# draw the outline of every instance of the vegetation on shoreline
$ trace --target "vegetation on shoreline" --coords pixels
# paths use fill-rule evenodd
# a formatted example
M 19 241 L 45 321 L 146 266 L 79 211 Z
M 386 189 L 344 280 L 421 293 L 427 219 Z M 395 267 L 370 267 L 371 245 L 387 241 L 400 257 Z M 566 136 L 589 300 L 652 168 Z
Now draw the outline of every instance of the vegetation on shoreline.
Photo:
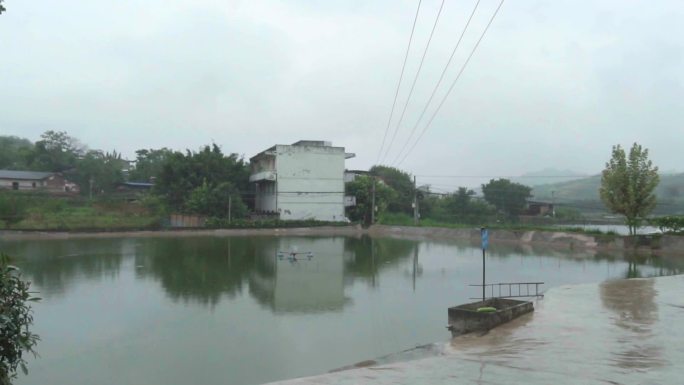
M 17 371 L 19 367 L 24 374 L 28 374 L 27 363 L 25 357 L 26 353 L 36 354 L 34 349 L 40 337 L 30 330 L 33 322 L 33 313 L 30 303 L 40 300 L 30 290 L 30 283 L 23 280 L 18 268 L 10 264 L 10 257 L 0 251 L 0 385 L 11 385 L 12 381 L 17 378 Z
M 51 195 L 24 191 L 0 191 L 0 228 L 20 230 L 77 231 L 158 229 L 170 226 L 169 214 L 188 214 L 204 217 L 208 228 L 265 228 L 331 225 L 314 221 L 285 222 L 267 218 L 273 213 L 254 212 L 255 189 L 249 182 L 250 169 L 247 160 L 235 153 L 226 153 L 216 144 L 203 146 L 197 151 L 176 151 L 166 148 L 137 150 L 135 162 L 126 161 L 115 151 L 107 152 L 89 149 L 65 132 L 46 131 L 35 144 L 24 138 L 0 136 L 0 168 L 58 172 L 80 186 L 80 194 Z M 484 225 L 491 228 L 557 230 L 555 224 L 583 222 L 584 216 L 579 209 L 556 204 L 549 212 L 550 203 L 537 202 L 534 211 L 528 204 L 533 195 L 531 187 L 503 178 L 493 179 L 481 185 L 482 195 L 478 196 L 473 188 L 459 187 L 449 193 L 432 192 L 429 186 L 416 186 L 414 178 L 407 172 L 393 167 L 377 165 L 345 184 L 345 195 L 356 197 L 356 205 L 347 208 L 346 215 L 354 223 L 368 226 L 373 223 L 414 226 L 414 206 L 418 206 L 419 226 L 470 228 Z M 648 160 L 648 151 L 635 144 L 628 160 L 622 148 L 617 146 L 603 176 L 602 197 L 611 211 L 626 216 L 632 232 L 643 221 L 655 202 L 653 192 L 658 180 L 657 170 Z M 125 182 L 148 182 L 142 185 L 149 190 L 132 190 Z M 564 231 L 597 233 L 593 230 L 564 228 Z M 666 231 L 681 232 L 681 226 Z
M 606 236 L 618 236 L 619 234 L 614 231 L 603 231 L 599 229 L 584 228 L 578 226 L 562 227 L 538 225 L 531 225 L 515 223 L 496 223 L 494 224 L 482 225 L 490 229 L 494 229 L 514 231 L 533 231 L 564 232 L 579 233 L 591 235 Z M 392 226 L 427 227 L 449 228 L 458 229 L 474 229 L 479 227 L 469 224 L 442 222 L 429 219 L 425 220 L 421 220 L 418 224 L 414 223 L 412 218 L 407 215 L 401 214 L 388 214 L 381 218 L 378 224 Z

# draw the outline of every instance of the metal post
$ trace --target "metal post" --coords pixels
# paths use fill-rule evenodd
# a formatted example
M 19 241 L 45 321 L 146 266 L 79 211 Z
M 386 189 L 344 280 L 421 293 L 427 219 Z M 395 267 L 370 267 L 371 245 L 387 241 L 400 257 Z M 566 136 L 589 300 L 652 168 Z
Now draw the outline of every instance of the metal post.
M 416 177 L 415 174 L 413 178 L 414 186 L 414 197 L 413 197 L 414 225 L 418 225 L 418 207 L 417 194 L 416 181 Z
M 412 272 L 412 276 L 413 290 L 415 293 L 416 283 L 416 275 L 418 256 L 418 245 L 417 242 L 414 246 L 413 267 Z
M 482 273 L 482 300 L 484 303 L 485 299 L 485 254 L 486 252 L 484 248 L 482 250 L 482 266 L 483 264 Z
M 488 232 L 486 228 L 482 226 L 481 230 L 482 262 L 482 301 L 484 302 L 486 298 L 485 286 L 486 282 L 486 277 L 485 273 L 486 269 L 485 260 L 486 254 L 486 250 L 488 246 L 489 238 Z M 493 291 L 492 292 L 493 297 Z

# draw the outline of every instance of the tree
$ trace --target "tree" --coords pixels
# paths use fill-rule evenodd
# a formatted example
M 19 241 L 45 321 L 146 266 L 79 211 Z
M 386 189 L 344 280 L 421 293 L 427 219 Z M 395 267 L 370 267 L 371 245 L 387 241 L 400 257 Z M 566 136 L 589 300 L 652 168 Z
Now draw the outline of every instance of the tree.
M 63 172 L 74 168 L 76 163 L 77 159 L 85 154 L 85 148 L 77 139 L 70 136 L 64 131 L 57 132 L 49 130 L 41 135 L 41 140 L 36 142 L 34 150 L 28 157 L 28 162 L 32 169 L 36 170 L 56 172 Z
M 208 189 L 212 189 L 224 182 L 228 182 L 238 191 L 243 192 L 249 190 L 249 168 L 247 163 L 235 153 L 225 156 L 217 145 L 213 144 L 212 146 L 205 146 L 198 152 L 187 151 L 186 154 L 175 152 L 168 156 L 155 183 L 154 193 L 163 197 L 172 209 L 186 210 L 186 203 L 194 190 L 206 184 Z M 233 200 L 234 204 L 238 205 L 237 196 Z
M 350 220 L 357 222 L 362 222 L 367 225 L 371 224 L 372 212 L 372 202 L 373 176 L 358 176 L 352 181 L 347 183 L 345 187 L 346 190 L 345 195 L 355 196 L 356 200 L 356 205 L 347 209 L 347 214 Z M 397 193 L 382 181 L 376 180 L 375 193 L 375 205 L 377 206 L 376 217 L 377 218 L 384 213 L 388 206 L 390 201 L 396 198 Z
M 497 208 L 501 212 L 505 214 L 510 220 L 515 220 L 520 213 L 525 209 L 527 203 L 527 199 L 531 197 L 531 188 L 521 184 L 512 182 L 507 179 L 492 180 L 489 183 L 481 185 L 485 200 Z
M 396 168 L 376 165 L 369 170 L 370 174 L 376 176 L 396 192 L 392 198 L 387 204 L 389 212 L 400 212 L 412 214 L 413 210 L 412 204 L 414 197 L 415 189 L 413 181 L 409 174 Z
M 166 161 L 170 158 L 173 153 L 173 151 L 167 148 L 162 148 L 160 149 L 141 149 L 136 151 L 136 159 L 135 168 L 129 173 L 129 180 L 134 181 L 140 181 L 147 182 L 158 177 L 162 170 Z
M 619 145 L 613 146 L 611 159 L 606 163 L 606 168 L 602 171 L 601 186 L 599 190 L 601 199 L 611 212 L 624 215 L 629 229 L 630 235 L 634 235 L 642 219 L 646 217 L 656 205 L 656 197 L 653 193 L 659 182 L 658 168 L 654 166 L 648 158 L 648 149 L 644 149 L 641 145 L 634 143 L 627 157 L 623 148 Z
M 0 169 L 23 170 L 27 169 L 26 159 L 29 153 L 33 150 L 34 146 L 32 142 L 27 139 L 14 136 L 0 136 Z
M 98 150 L 90 150 L 80 159 L 78 159 L 75 165 L 75 171 L 70 175 L 78 185 L 82 194 L 89 194 L 92 188 L 92 193 L 108 193 L 114 191 L 119 183 L 123 182 L 123 169 L 126 165 L 126 161 L 122 159 L 120 154 L 115 151 L 111 153 L 104 153 Z
M 17 377 L 17 368 L 21 368 L 23 372 L 27 375 L 26 361 L 23 353 L 35 353 L 33 349 L 39 340 L 38 336 L 30 331 L 30 327 L 33 321 L 32 309 L 28 302 L 39 300 L 29 291 L 30 283 L 22 280 L 19 270 L 15 267 L 9 264 L 9 258 L 5 253 L 0 253 L 0 385 L 10 385 L 12 380 Z
M 467 187 L 459 187 L 457 191 L 451 194 L 446 195 L 439 199 L 434 198 L 426 200 L 431 208 L 427 212 L 422 210 L 425 204 L 421 205 L 421 211 L 424 215 L 424 217 L 434 219 L 438 221 L 455 223 L 470 224 L 482 224 L 488 221 L 493 214 L 495 214 L 494 207 L 483 201 L 478 199 L 473 199 L 475 192 Z
M 186 203 L 187 210 L 192 213 L 219 218 L 226 218 L 230 215 L 231 218 L 243 218 L 247 216 L 248 211 L 247 207 L 241 199 L 239 191 L 229 182 L 223 182 L 216 186 L 212 186 L 206 183 L 194 189 L 190 195 Z
M 2 4 L 4 0 L 0 0 L 0 14 L 2 14 L 5 10 L 6 12 L 6 8 L 2 5 L 4 4 Z

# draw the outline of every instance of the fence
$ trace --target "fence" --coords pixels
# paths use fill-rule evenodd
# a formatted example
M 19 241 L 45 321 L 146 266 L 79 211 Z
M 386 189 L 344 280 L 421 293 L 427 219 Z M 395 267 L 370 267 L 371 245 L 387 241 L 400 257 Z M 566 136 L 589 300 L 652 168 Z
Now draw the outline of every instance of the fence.
M 481 285 L 483 284 L 471 284 L 470 287 L 485 287 L 485 299 L 490 298 L 509 298 L 532 297 L 543 297 L 543 293 L 539 292 L 539 285 L 543 285 L 545 282 L 516 282 L 514 283 L 496 283 Z M 471 299 L 482 299 L 482 297 L 471 297 Z M 487 296 L 487 291 L 489 291 L 489 296 Z

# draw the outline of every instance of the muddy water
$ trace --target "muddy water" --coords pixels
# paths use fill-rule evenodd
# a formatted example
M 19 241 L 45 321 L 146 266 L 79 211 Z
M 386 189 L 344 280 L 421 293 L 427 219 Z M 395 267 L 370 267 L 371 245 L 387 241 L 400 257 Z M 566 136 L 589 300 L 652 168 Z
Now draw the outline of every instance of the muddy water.
M 608 281 L 598 285 L 583 285 L 553 289 L 545 299 L 538 302 L 536 312 L 490 332 L 484 336 L 473 335 L 451 341 L 453 357 L 478 362 L 482 365 L 494 368 L 489 373 L 484 369 L 481 380 L 499 384 L 502 379 L 497 369 L 510 367 L 508 378 L 523 378 L 525 372 L 546 373 L 559 379 L 563 383 L 658 384 L 682 384 L 684 353 L 684 334 L 681 330 L 681 322 L 684 317 L 684 298 L 680 295 L 684 289 L 684 276 L 670 278 Z
M 480 294 L 466 285 L 480 282 L 481 251 L 457 242 L 343 237 L 261 237 L 136 238 L 26 241 L 1 241 L 0 248 L 16 257 L 16 262 L 44 299 L 35 309 L 35 330 L 41 335 L 40 358 L 30 361 L 30 376 L 20 378 L 17 384 L 253 384 L 321 373 L 356 362 L 385 356 L 417 346 L 447 340 L 446 308 Z M 492 245 L 487 260 L 489 282 L 544 281 L 546 287 L 589 282 L 601 282 L 612 278 L 667 275 L 684 272 L 684 260 L 613 254 L 565 253 L 533 247 Z M 606 317 L 615 317 L 616 326 L 639 334 L 642 346 L 614 334 L 601 337 L 621 347 L 622 355 L 610 361 L 614 367 L 643 365 L 639 351 L 667 352 L 662 344 L 644 339 L 655 311 L 611 299 L 621 288 L 606 287 L 602 292 Z M 524 347 L 503 344 L 495 360 L 514 359 Z M 302 253 L 297 260 L 278 257 L 278 251 Z M 648 290 L 639 290 L 638 304 L 647 303 Z M 530 336 L 521 338 L 532 346 L 539 343 Z

